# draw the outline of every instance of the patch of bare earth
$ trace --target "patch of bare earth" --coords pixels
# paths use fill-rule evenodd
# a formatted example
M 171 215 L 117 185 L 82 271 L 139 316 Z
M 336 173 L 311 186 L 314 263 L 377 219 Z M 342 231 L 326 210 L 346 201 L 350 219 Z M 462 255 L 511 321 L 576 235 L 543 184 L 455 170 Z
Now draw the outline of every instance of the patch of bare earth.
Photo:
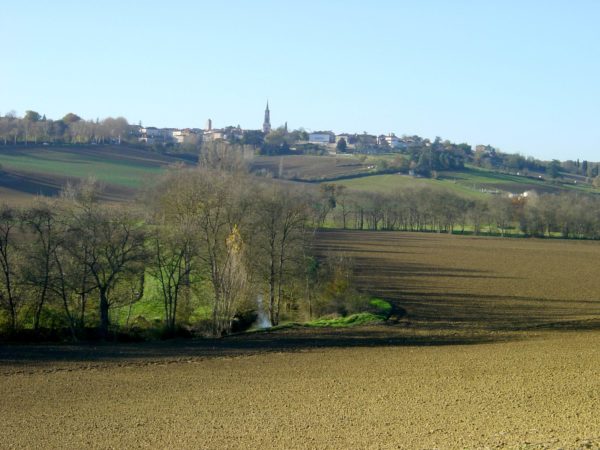
M 118 359 L 100 364 L 63 362 L 59 371 L 35 366 L 25 372 L 5 366 L 0 379 L 0 432 L 2 448 L 433 448 L 585 448 L 600 444 L 598 405 L 600 401 L 600 331 L 581 332 L 546 332 L 526 339 L 464 345 L 396 345 L 367 347 L 291 349 L 234 356 L 167 358 Z

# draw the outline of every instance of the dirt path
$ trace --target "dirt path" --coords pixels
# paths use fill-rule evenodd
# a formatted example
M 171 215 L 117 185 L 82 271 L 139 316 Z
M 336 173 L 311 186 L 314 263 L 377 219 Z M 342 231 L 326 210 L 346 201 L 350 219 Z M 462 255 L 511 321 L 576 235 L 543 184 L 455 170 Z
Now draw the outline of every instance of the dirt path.
M 215 357 L 195 356 L 192 349 L 183 359 L 127 357 L 93 366 L 70 357 L 61 362 L 61 370 L 48 372 L 48 367 L 28 365 L 29 372 L 6 369 L 22 367 L 4 360 L 0 377 L 0 448 L 472 448 L 586 448 L 600 445 L 600 332 L 553 332 L 528 339 L 466 345 L 394 345 L 305 347 Z

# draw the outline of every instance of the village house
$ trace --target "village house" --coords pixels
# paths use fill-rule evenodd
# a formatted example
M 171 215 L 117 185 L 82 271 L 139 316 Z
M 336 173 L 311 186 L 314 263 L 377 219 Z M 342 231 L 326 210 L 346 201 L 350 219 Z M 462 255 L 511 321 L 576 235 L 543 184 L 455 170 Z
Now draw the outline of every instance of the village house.
M 314 144 L 320 144 L 327 145 L 325 144 L 335 143 L 335 134 L 331 132 L 315 132 L 309 134 L 309 138 L 308 142 Z

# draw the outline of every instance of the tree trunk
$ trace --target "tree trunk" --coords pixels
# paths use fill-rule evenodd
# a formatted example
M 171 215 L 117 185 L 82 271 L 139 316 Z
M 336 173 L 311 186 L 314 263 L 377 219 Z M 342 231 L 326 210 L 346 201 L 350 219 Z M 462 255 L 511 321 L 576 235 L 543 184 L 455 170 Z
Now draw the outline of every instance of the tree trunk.
M 272 326 L 276 326 L 278 323 L 277 316 L 275 313 L 275 287 L 276 283 L 274 254 L 271 254 L 270 262 L 269 285 L 269 316 Z
M 102 339 L 107 339 L 109 335 L 109 304 L 107 296 L 106 288 L 102 287 L 99 291 L 100 295 L 100 331 Z

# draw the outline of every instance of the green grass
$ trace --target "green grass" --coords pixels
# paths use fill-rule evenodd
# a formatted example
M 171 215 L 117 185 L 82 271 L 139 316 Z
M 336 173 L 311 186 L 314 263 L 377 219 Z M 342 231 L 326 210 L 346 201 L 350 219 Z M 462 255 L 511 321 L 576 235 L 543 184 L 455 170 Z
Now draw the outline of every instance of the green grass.
M 550 181 L 496 172 L 489 170 L 472 167 L 467 167 L 460 171 L 454 171 L 438 172 L 438 179 L 424 178 L 418 178 L 405 175 L 396 174 L 376 175 L 337 181 L 336 184 L 345 186 L 352 190 L 372 192 L 387 193 L 403 189 L 428 187 L 446 189 L 468 198 L 484 198 L 490 195 L 486 191 L 492 191 L 496 190 L 508 192 L 519 193 L 533 189 L 542 192 L 576 191 L 590 193 L 598 193 L 598 190 L 587 184 L 575 184 L 567 180 Z
M 165 318 L 164 300 L 163 299 L 159 282 L 151 275 L 147 274 L 145 279 L 144 294 L 140 300 L 132 305 L 130 310 L 128 305 L 113 308 L 113 315 L 112 319 L 121 326 L 125 326 L 128 315 L 130 324 L 138 317 L 142 317 L 149 322 L 163 322 Z M 196 298 L 189 319 L 192 323 L 196 321 L 210 317 L 211 310 L 209 306 L 201 304 Z M 183 308 L 183 298 L 180 298 L 179 308 Z M 201 296 L 204 292 L 196 293 Z
M 303 326 L 312 327 L 332 327 L 336 328 L 343 327 L 348 327 L 371 324 L 380 323 L 386 320 L 386 317 L 381 315 L 367 312 L 354 314 L 344 317 L 328 319 L 319 319 L 305 323 Z
M 554 181 L 546 179 L 538 179 L 534 176 L 531 177 L 501 173 L 487 169 L 471 166 L 467 166 L 464 170 L 455 172 L 443 172 L 440 178 L 454 181 L 465 186 L 478 187 L 496 186 L 501 190 L 503 186 L 513 192 L 517 190 L 525 191 L 531 189 L 539 189 L 543 191 L 549 191 L 572 190 L 590 193 L 597 193 L 598 191 L 589 184 L 581 183 L 576 184 L 566 179 L 559 179 Z
M 388 302 L 382 299 L 378 298 L 372 298 L 369 303 L 372 308 L 374 308 L 377 314 L 386 318 L 389 318 L 391 314 L 393 309 L 392 305 Z
M 165 170 L 160 165 L 158 160 L 152 161 L 151 154 L 146 162 L 138 158 L 129 158 L 107 152 L 103 154 L 102 147 L 94 151 L 87 149 L 81 152 L 56 149 L 33 148 L 16 151 L 0 151 L 0 164 L 6 170 L 14 170 L 54 176 L 79 178 L 94 177 L 100 181 L 132 188 L 138 187 L 149 177 L 156 176 Z
M 393 309 L 392 305 L 388 302 L 379 298 L 372 298 L 369 302 L 369 306 L 372 312 L 362 312 L 353 314 L 343 317 L 325 318 L 321 318 L 306 322 L 291 322 L 268 328 L 251 330 L 250 332 L 274 331 L 298 327 L 308 327 L 323 328 L 330 327 L 335 328 L 359 326 L 384 322 L 390 317 Z
M 386 320 L 385 316 L 368 312 L 363 312 L 350 315 L 344 317 L 328 318 L 322 318 L 306 322 L 291 322 L 267 328 L 254 329 L 249 331 L 251 333 L 256 332 L 275 331 L 298 327 L 319 328 L 345 328 L 364 325 L 380 323 Z
M 358 191 L 385 193 L 393 192 L 397 190 L 413 188 L 424 188 L 428 187 L 435 188 L 448 189 L 460 195 L 472 198 L 482 198 L 485 194 L 468 186 L 454 182 L 453 180 L 442 179 L 438 180 L 426 178 L 417 178 L 406 175 L 392 174 L 385 175 L 377 175 L 338 181 L 335 184 L 346 186 L 347 188 Z

